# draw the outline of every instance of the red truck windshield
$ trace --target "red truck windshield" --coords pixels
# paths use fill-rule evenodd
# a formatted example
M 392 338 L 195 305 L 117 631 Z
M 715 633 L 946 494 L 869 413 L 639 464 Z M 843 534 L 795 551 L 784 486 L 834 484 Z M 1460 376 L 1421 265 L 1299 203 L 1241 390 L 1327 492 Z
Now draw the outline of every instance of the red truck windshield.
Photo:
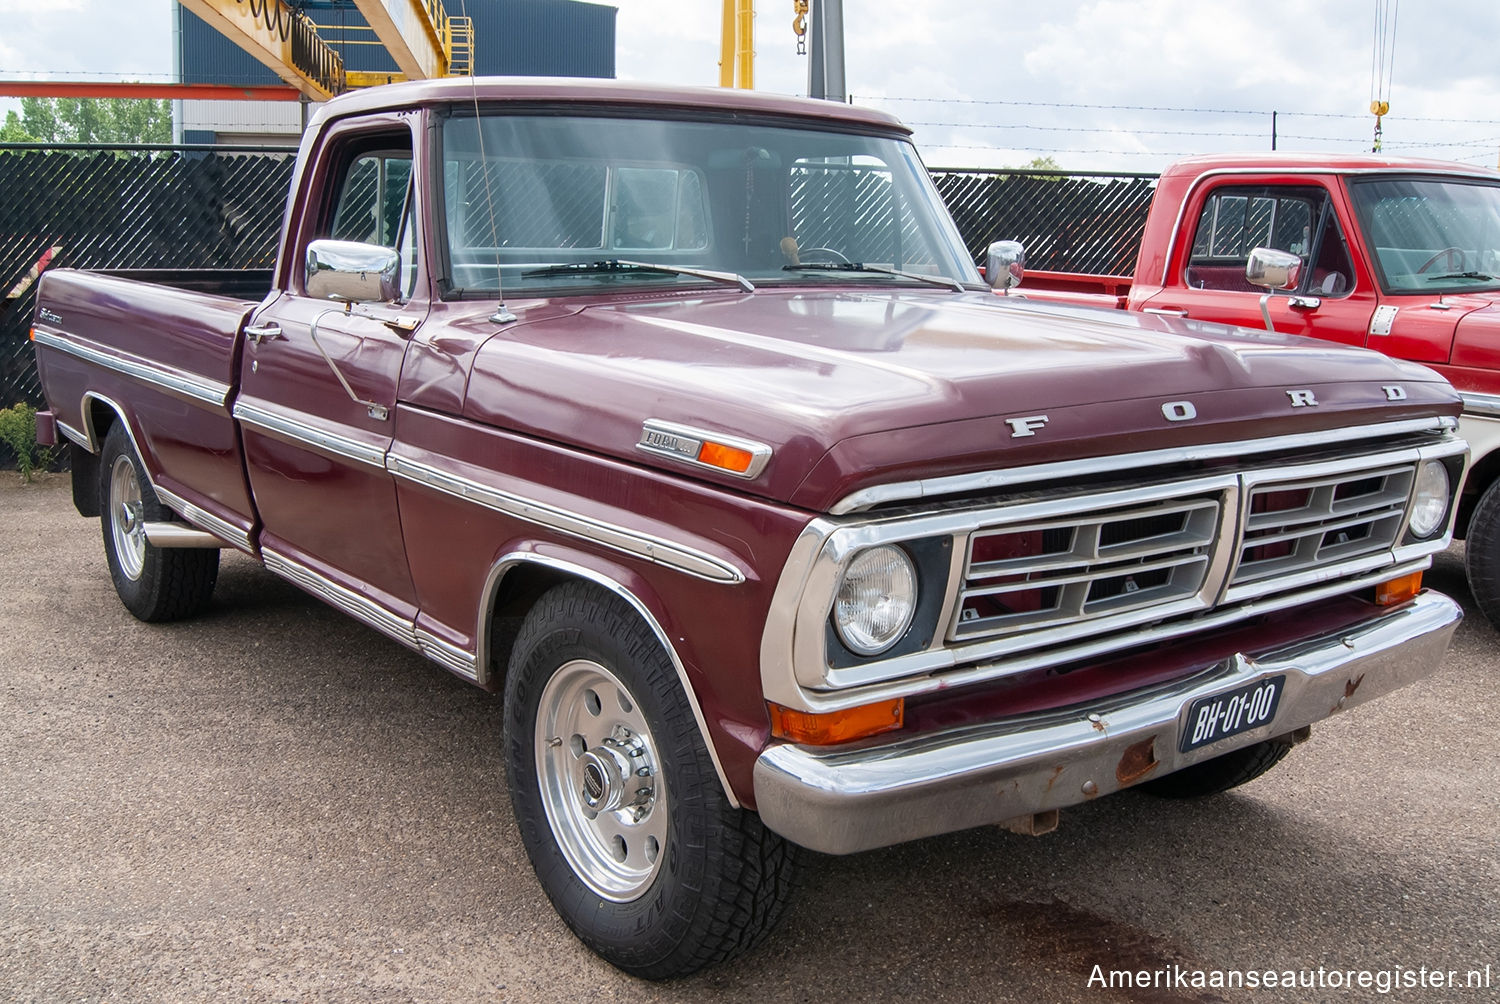
M 1410 177 L 1389 177 L 1352 181 L 1349 188 L 1363 231 L 1372 250 L 1385 293 L 1427 293 L 1500 288 L 1500 185 L 1460 180 Z
M 912 146 L 900 138 L 737 122 L 513 115 L 450 118 L 443 128 L 443 185 L 450 288 L 493 297 L 499 278 L 505 292 L 548 296 L 646 284 L 702 284 L 704 277 L 658 269 L 599 267 L 595 263 L 629 261 L 679 269 L 731 273 L 761 284 L 913 282 L 915 276 L 977 285 L 979 276 Z M 850 263 L 910 273 L 905 279 L 885 271 L 849 269 Z

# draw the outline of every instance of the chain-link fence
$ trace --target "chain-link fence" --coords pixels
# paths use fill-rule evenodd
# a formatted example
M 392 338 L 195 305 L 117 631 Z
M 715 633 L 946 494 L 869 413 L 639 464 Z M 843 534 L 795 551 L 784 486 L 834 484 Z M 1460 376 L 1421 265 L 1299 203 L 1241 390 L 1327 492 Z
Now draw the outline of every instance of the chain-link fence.
M 268 269 L 272 266 L 293 158 L 284 148 L 47 146 L 0 146 L 0 403 L 0 408 L 21 401 L 40 407 L 42 400 L 28 334 L 37 284 L 25 279 L 39 265 L 98 269 Z M 990 241 L 1013 238 L 1026 243 L 1029 268 L 1126 274 L 1133 269 L 1137 243 L 1154 186 L 1154 176 L 934 169 L 932 176 L 955 217 L 970 253 L 980 262 Z
M 1120 275 L 1133 274 L 1140 238 L 1156 181 L 1156 175 L 1115 173 L 1078 175 L 1056 172 L 976 170 L 935 168 L 931 171 L 935 184 L 953 215 L 971 255 L 982 264 L 988 243 L 999 240 L 1019 240 L 1025 245 L 1028 269 Z
M 38 283 L 26 281 L 39 265 L 99 269 L 271 269 L 293 160 L 285 149 L 185 147 L 14 146 L 0 146 L 0 349 L 0 407 L 23 401 L 38 407 L 42 400 L 28 334 Z

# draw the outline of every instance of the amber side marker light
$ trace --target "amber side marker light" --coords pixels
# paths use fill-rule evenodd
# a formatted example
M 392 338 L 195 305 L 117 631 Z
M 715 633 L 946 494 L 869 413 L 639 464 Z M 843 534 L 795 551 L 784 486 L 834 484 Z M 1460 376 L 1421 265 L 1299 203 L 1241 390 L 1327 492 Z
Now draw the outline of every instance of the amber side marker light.
M 28 330 L 28 340 L 34 342 L 35 336 L 35 328 L 31 326 Z
M 899 698 L 833 712 L 817 713 L 794 710 L 769 702 L 772 736 L 810 745 L 829 745 L 853 740 L 901 728 L 904 723 L 904 699 Z
M 1422 588 L 1422 571 L 1417 571 L 1404 576 L 1376 584 L 1376 604 L 1380 606 L 1393 606 L 1414 598 Z
M 748 471 L 754 459 L 750 451 L 714 442 L 704 442 L 700 448 L 697 457 L 700 463 L 735 473 L 742 474 Z

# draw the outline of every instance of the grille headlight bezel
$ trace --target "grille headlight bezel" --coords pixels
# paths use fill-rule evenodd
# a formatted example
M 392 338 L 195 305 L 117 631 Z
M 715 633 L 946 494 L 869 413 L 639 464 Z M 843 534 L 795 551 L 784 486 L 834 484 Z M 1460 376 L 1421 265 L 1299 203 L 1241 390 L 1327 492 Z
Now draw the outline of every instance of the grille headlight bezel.
M 918 608 L 919 592 L 917 568 L 904 549 L 895 545 L 883 544 L 862 549 L 847 561 L 840 575 L 830 617 L 839 641 L 852 652 L 865 657 L 880 655 L 895 646 L 910 628 Z
M 1414 481 L 1407 527 L 1412 536 L 1418 539 L 1428 539 L 1440 533 L 1447 524 L 1451 498 L 1451 484 L 1447 467 L 1441 460 L 1427 459 L 1419 465 Z

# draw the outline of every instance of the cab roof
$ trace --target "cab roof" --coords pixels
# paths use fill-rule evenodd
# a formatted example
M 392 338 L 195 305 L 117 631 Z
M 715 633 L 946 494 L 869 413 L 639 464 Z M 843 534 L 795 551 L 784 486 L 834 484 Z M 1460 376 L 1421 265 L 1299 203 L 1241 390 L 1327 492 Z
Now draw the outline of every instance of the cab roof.
M 1320 172 L 1333 174 L 1383 172 L 1387 171 L 1458 175 L 1500 181 L 1500 171 L 1475 165 L 1436 160 L 1388 156 L 1376 154 L 1242 152 L 1193 156 L 1176 161 L 1162 173 L 1163 180 L 1173 176 L 1196 176 L 1219 172 L 1252 170 L 1306 173 Z
M 909 134 L 911 130 L 887 113 L 840 103 L 726 88 L 693 88 L 592 79 L 503 77 L 454 77 L 389 84 L 350 92 L 324 103 L 313 118 L 315 123 L 351 114 L 409 109 L 413 107 L 449 104 L 560 103 L 588 106 L 607 105 L 702 110 L 812 117 Z

